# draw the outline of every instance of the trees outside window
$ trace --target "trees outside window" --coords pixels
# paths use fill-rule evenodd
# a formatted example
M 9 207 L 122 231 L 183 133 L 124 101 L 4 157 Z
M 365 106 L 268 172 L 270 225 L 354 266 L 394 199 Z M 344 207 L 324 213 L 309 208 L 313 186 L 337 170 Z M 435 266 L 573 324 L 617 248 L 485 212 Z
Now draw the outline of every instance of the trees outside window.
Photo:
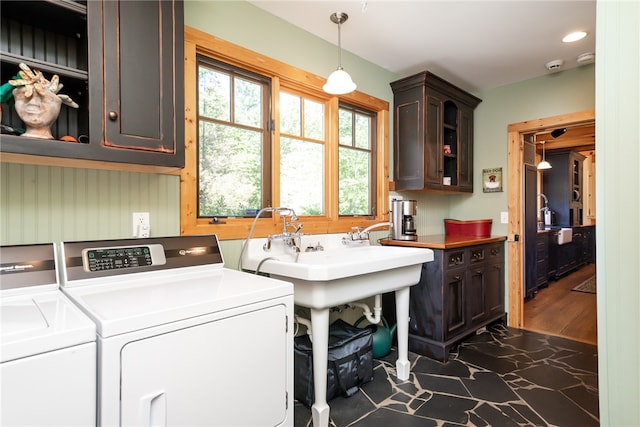
M 270 189 L 263 186 L 263 168 L 269 165 L 267 153 L 271 142 L 268 127 L 268 117 L 265 112 L 269 103 L 269 80 L 257 76 L 248 78 L 248 74 L 240 75 L 235 69 L 201 57 L 198 66 L 198 217 L 245 216 L 267 204 L 270 199 Z

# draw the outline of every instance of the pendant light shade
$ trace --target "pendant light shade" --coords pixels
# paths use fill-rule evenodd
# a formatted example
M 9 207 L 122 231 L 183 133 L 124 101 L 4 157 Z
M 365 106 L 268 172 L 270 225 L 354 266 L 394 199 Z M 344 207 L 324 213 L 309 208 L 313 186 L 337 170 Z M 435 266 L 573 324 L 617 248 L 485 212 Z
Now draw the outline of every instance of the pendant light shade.
M 545 145 L 545 141 L 541 141 L 543 158 L 541 162 L 537 165 L 537 169 L 540 170 L 552 169 L 552 165 L 547 161 L 546 162 L 544 143 Z
M 326 83 L 323 86 L 323 90 L 327 93 L 336 95 L 345 94 L 349 93 L 355 90 L 357 86 L 353 81 L 349 74 L 342 69 L 340 66 L 339 68 L 332 72 L 329 76 Z
M 345 22 L 348 18 L 347 14 L 341 12 L 337 12 L 330 15 L 330 20 L 338 25 L 338 66 L 336 70 L 331 73 L 323 87 L 324 91 L 330 94 L 337 95 L 346 94 L 354 91 L 357 87 L 348 73 L 343 70 L 341 63 L 341 24 Z

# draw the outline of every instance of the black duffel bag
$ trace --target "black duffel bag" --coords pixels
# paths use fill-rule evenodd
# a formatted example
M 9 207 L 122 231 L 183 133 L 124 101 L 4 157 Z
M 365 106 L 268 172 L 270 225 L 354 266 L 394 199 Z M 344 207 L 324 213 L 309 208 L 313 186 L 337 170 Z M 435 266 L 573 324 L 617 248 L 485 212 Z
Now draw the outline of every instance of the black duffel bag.
M 373 380 L 372 331 L 368 328 L 358 328 L 351 325 L 339 318 L 329 326 L 329 334 L 327 380 L 327 389 L 326 400 L 328 401 L 339 395 L 349 397 L 356 393 L 361 385 Z M 304 335 L 294 338 L 294 394 L 296 399 L 309 407 L 314 403 L 313 358 L 312 353 L 312 343 L 308 336 Z

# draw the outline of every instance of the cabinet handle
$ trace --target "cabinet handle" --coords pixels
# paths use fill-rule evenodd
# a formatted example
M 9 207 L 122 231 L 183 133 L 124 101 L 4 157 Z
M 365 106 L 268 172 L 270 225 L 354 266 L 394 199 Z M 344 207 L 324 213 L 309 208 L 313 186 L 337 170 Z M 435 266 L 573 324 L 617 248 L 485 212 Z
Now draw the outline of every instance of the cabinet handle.
M 110 111 L 108 114 L 109 119 L 113 121 L 117 120 L 118 119 L 118 115 L 117 112 L 113 111 Z
M 491 252 L 492 255 L 496 255 L 499 254 L 499 250 L 497 249 L 492 249 Z
M 463 278 L 459 275 L 455 275 L 457 276 L 454 276 L 454 279 L 457 281 L 461 281 L 462 279 Z

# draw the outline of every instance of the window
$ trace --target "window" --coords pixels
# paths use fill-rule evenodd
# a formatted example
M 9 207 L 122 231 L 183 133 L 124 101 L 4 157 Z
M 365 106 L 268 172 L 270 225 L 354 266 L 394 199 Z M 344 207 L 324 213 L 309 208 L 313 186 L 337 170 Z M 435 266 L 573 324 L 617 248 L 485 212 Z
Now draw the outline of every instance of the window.
M 298 215 L 322 215 L 326 212 L 324 208 L 325 132 L 325 112 L 323 103 L 282 91 L 280 95 L 280 193 L 281 205 L 293 208 Z
M 341 103 L 339 114 L 339 215 L 357 215 L 376 216 L 376 156 L 375 143 L 376 137 L 375 132 L 376 126 L 375 113 L 353 107 Z
M 221 240 L 245 238 L 258 208 L 284 206 L 294 209 L 304 225 L 303 232 L 310 234 L 344 232 L 355 226 L 366 226 L 388 219 L 388 147 L 387 142 L 388 102 L 357 92 L 339 97 L 326 94 L 321 89 L 324 79 L 188 27 L 185 31 L 185 167 L 181 172 L 181 234 L 215 233 Z M 281 232 L 283 224 L 277 214 L 258 219 L 252 237 Z
M 198 56 L 198 191 L 198 217 L 241 216 L 249 215 L 264 206 L 268 206 L 270 199 L 269 171 L 270 135 L 268 131 L 269 115 L 269 81 L 236 68 Z

